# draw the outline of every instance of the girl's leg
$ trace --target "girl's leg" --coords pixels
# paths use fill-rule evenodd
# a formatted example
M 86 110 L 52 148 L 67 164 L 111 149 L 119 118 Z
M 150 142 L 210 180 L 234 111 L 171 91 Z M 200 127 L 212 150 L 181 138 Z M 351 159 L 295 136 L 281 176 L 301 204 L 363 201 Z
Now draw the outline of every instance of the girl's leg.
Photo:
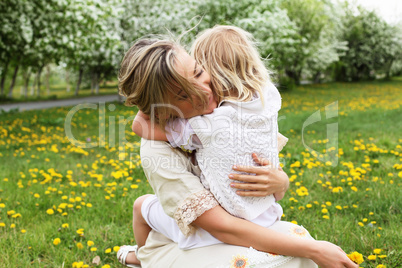
M 138 248 L 144 246 L 147 238 L 151 229 L 143 217 L 141 211 L 142 205 L 146 198 L 147 198 L 153 195 L 148 194 L 150 195 L 145 195 L 140 197 L 135 200 L 133 208 L 133 230 L 135 239 L 138 246 Z
M 142 205 L 146 198 L 147 198 L 153 195 L 145 195 L 136 199 L 133 206 L 133 227 L 134 237 L 135 237 L 138 248 L 144 246 L 147 238 L 151 229 L 148 225 L 146 221 L 144 219 L 141 212 Z M 132 264 L 139 265 L 140 261 L 138 260 L 135 252 L 129 252 L 126 258 L 126 263 L 128 264 Z

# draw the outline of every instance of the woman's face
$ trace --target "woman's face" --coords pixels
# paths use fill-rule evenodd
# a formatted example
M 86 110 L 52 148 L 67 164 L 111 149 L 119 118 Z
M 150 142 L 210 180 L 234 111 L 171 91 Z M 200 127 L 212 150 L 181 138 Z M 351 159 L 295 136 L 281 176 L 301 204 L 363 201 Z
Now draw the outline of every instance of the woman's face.
M 189 118 L 200 115 L 212 113 L 217 106 L 217 102 L 214 98 L 210 85 L 210 77 L 208 73 L 204 71 L 200 65 L 186 52 L 182 49 L 178 54 L 178 62 L 181 62 L 176 67 L 177 72 L 184 77 L 194 77 L 198 85 L 202 90 L 206 92 L 208 99 L 208 103 L 205 108 L 201 101 L 193 96 L 187 96 L 184 91 L 179 89 L 176 96 L 170 95 L 171 100 L 171 104 L 181 111 L 182 114 L 178 114 L 179 117 Z M 192 98 L 193 104 L 191 102 L 189 98 Z

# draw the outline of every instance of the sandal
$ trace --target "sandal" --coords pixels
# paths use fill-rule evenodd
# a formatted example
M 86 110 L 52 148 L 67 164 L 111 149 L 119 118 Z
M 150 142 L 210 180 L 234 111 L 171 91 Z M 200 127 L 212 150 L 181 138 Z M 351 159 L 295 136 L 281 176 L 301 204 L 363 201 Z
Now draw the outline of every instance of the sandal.
M 128 245 L 124 245 L 123 247 L 122 245 L 117 253 L 117 257 L 119 262 L 127 267 L 135 268 L 139 268 L 141 267 L 140 265 L 132 264 L 127 264 L 126 261 L 127 256 L 129 253 L 134 251 L 137 257 L 138 250 L 138 246 L 136 245 L 132 246 Z

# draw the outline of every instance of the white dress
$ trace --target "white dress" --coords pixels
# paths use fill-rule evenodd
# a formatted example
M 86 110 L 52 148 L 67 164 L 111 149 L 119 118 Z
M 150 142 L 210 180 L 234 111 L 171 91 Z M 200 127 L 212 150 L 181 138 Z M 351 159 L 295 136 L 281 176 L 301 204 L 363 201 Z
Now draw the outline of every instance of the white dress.
M 273 84 L 269 82 L 263 90 L 263 100 L 258 96 L 248 102 L 224 101 L 210 114 L 195 117 L 188 120 L 184 119 L 176 119 L 167 126 L 168 139 L 172 146 L 190 150 L 196 149 L 196 159 L 202 172 L 201 181 L 206 189 L 210 190 L 220 205 L 232 215 L 252 221 L 264 213 L 264 227 L 268 227 L 281 217 L 282 211 L 280 205 L 276 203 L 273 195 L 262 197 L 243 197 L 236 194 L 236 189 L 229 186 L 232 181 L 228 177 L 230 173 L 236 173 L 232 168 L 234 164 L 251 166 L 255 165 L 251 155 L 255 153 L 269 160 L 274 168 L 279 167 L 278 150 L 278 137 L 281 141 L 281 148 L 287 140 L 283 135 L 278 136 L 278 126 L 277 119 L 279 110 L 281 106 L 281 98 L 279 92 Z

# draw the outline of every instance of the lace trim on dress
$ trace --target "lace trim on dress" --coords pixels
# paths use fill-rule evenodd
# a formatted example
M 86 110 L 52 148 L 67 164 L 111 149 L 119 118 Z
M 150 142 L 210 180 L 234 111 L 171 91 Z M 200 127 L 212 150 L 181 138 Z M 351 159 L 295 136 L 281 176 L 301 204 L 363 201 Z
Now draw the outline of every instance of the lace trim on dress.
M 182 233 L 186 236 L 188 236 L 194 233 L 196 228 L 190 224 L 206 211 L 211 209 L 218 205 L 219 205 L 212 193 L 207 190 L 203 190 L 193 194 L 185 199 L 181 205 L 180 204 L 173 216 L 179 227 Z

